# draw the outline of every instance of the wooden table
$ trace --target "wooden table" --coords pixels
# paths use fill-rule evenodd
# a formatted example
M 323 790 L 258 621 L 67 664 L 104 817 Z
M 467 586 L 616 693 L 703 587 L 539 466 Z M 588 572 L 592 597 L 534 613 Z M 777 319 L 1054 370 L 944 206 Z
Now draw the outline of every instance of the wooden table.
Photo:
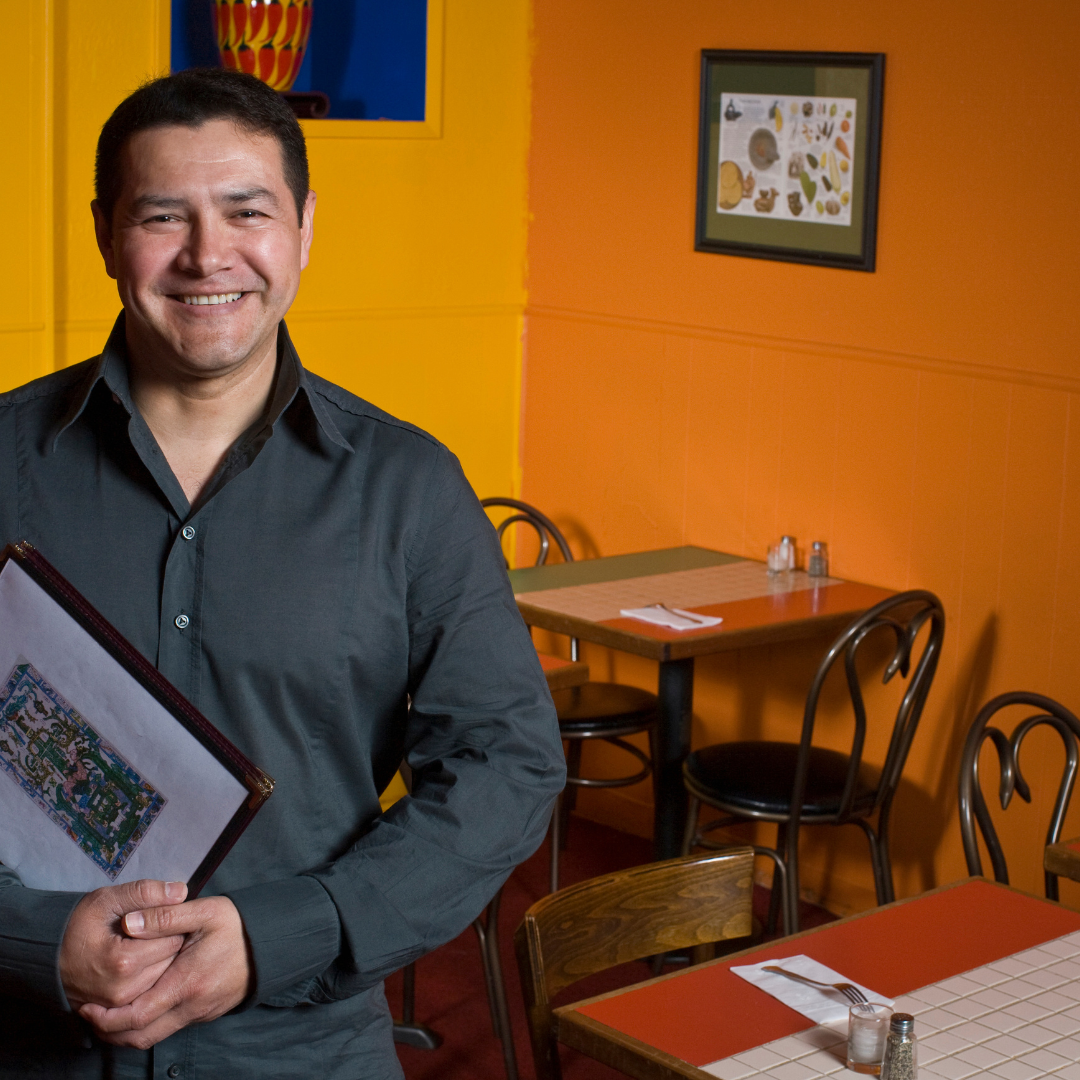
M 899 999 L 896 1007 L 915 1006 L 917 1000 L 901 996 L 949 979 L 956 997 L 961 996 L 958 975 L 1080 930 L 1080 914 L 983 879 L 971 879 L 910 900 L 902 901 L 729 957 L 555 1010 L 558 1040 L 641 1080 L 735 1077 L 742 1063 L 728 1060 L 770 1043 L 799 1035 L 809 1041 L 817 1030 L 811 1021 L 732 973 L 729 967 L 804 954 L 887 997 Z M 788 1072 L 805 1080 L 828 1073 L 806 1056 L 799 1071 Z M 1074 976 L 1064 999 L 1056 1004 L 1062 1010 L 1080 1001 L 1080 976 Z M 932 1011 L 915 1023 L 921 1041 L 935 1036 Z M 962 1009 L 953 1019 L 955 1034 L 978 1039 L 963 1028 L 965 1015 Z M 857 1075 L 838 1068 L 832 1059 L 832 1080 Z M 1044 986 L 1027 986 L 1027 993 L 1036 1001 Z M 934 1069 L 920 1061 L 920 1076 L 927 1077 Z M 1049 1031 L 1045 1043 L 1064 1037 Z M 1003 990 L 1010 970 L 999 976 Z M 980 1015 L 973 1005 L 968 1016 Z M 1007 1074 L 984 1073 L 996 1079 Z
M 1080 881 L 1080 838 L 1070 840 L 1046 846 L 1044 858 L 1044 869 L 1049 872 L 1075 881 Z
M 680 772 L 689 749 L 695 656 L 840 632 L 853 617 L 892 594 L 890 590 L 830 578 L 814 579 L 800 571 L 769 578 L 764 563 L 698 547 L 688 546 L 655 551 L 510 570 L 515 595 L 525 623 L 659 661 L 660 722 L 658 733 L 654 841 L 657 859 L 678 855 L 687 807 Z M 724 619 L 720 625 L 693 631 L 677 631 L 620 616 L 619 611 L 657 602 Z
M 553 692 L 557 690 L 572 688 L 588 681 L 589 673 L 588 665 L 580 661 L 572 661 L 544 653 L 537 653 L 549 688 Z

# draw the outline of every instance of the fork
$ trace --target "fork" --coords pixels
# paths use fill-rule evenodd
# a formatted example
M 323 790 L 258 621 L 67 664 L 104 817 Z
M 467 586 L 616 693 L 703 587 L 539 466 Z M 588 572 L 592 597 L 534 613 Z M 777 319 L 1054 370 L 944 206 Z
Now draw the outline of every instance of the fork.
M 840 993 L 852 1004 L 865 1004 L 868 1000 L 859 988 L 849 983 L 830 984 L 813 980 L 778 966 L 765 966 L 762 970 L 783 976 L 792 980 L 820 988 L 836 990 Z
M 704 620 L 699 617 L 679 611 L 675 611 L 662 602 L 658 602 L 652 606 L 662 610 L 679 618 L 683 618 L 697 625 L 705 625 Z

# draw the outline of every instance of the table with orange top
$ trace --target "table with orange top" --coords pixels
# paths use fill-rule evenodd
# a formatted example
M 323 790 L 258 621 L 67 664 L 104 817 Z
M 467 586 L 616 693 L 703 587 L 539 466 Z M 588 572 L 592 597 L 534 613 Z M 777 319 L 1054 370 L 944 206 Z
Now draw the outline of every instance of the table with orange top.
M 555 1010 L 558 1040 L 641 1080 L 671 1077 L 738 1079 L 772 1076 L 803 1080 L 824 1075 L 856 1078 L 836 1061 L 844 1048 L 833 1040 L 831 1057 L 815 1047 L 813 1033 L 832 1034 L 731 972 L 730 967 L 804 954 L 916 1013 L 916 1033 L 925 1049 L 920 1056 L 920 1076 L 1017 1078 L 1056 1073 L 1080 1054 L 1080 913 L 983 879 L 972 879 L 728 957 Z M 983 965 L 997 965 L 987 977 Z
M 553 692 L 557 690 L 572 688 L 588 681 L 589 673 L 588 665 L 580 661 L 573 661 L 547 654 L 537 652 L 549 689 Z
M 1080 838 L 1070 840 L 1046 846 L 1044 860 L 1044 868 L 1051 873 L 1068 878 L 1075 881 L 1080 881 Z
M 890 590 L 831 578 L 812 578 L 800 571 L 769 577 L 764 563 L 698 547 L 684 547 L 518 569 L 509 572 L 519 608 L 527 624 L 657 660 L 661 720 L 658 731 L 654 841 L 658 859 L 678 855 L 685 818 L 686 803 L 680 768 L 689 751 L 694 658 L 701 655 L 840 632 L 852 618 L 892 594 Z M 619 611 L 657 603 L 723 619 L 721 625 L 681 632 L 620 615 Z

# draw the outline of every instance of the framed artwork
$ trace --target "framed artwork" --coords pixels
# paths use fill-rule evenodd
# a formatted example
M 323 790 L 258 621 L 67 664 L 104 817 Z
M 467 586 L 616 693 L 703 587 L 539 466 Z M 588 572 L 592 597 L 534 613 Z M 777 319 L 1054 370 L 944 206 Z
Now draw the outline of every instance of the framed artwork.
M 884 54 L 702 50 L 702 61 L 695 250 L 868 271 L 875 270 L 876 233 L 884 69 Z

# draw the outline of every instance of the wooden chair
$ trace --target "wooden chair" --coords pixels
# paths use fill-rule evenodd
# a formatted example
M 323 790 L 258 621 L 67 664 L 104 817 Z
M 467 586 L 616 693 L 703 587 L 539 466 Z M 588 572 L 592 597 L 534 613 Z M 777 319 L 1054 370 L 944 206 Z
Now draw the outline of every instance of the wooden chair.
M 979 757 L 984 741 L 990 738 L 997 751 L 999 766 L 999 801 L 1003 810 L 1009 806 L 1014 793 L 1031 803 L 1030 787 L 1020 771 L 1019 754 L 1023 739 L 1036 727 L 1046 725 L 1056 730 L 1064 745 L 1065 759 L 1062 776 L 1046 836 L 1046 846 L 1059 842 L 1080 761 L 1080 721 L 1073 713 L 1054 700 L 1036 693 L 1019 691 L 999 695 L 986 704 L 974 720 L 967 737 L 961 763 L 959 785 L 959 806 L 962 838 L 969 874 L 982 876 L 983 870 L 977 841 L 976 824 L 981 832 L 988 852 L 996 881 L 1009 884 L 1009 877 L 1005 857 L 980 786 Z M 1017 705 L 1038 710 L 1036 714 L 1018 722 L 1010 736 L 988 724 L 1000 710 Z M 1059 900 L 1058 875 L 1044 869 L 1045 894 L 1048 899 Z
M 653 758 L 659 713 L 658 697 L 646 690 L 623 684 L 588 681 L 581 685 L 553 691 L 552 696 L 556 708 L 562 736 L 567 745 L 567 777 L 565 790 L 558 797 L 550 825 L 550 888 L 553 893 L 559 886 L 559 853 L 565 846 L 570 814 L 574 807 L 577 787 L 610 788 L 633 785 L 647 779 L 652 771 L 651 758 L 624 737 L 643 732 L 647 733 Z M 516 523 L 526 524 L 535 530 L 541 544 L 535 565 L 544 565 L 553 542 L 558 547 L 565 562 L 573 562 L 573 555 L 562 533 L 552 521 L 534 507 L 519 500 L 498 497 L 481 500 L 484 508 L 506 508 L 515 512 L 498 523 L 496 530 L 500 541 L 507 527 Z M 594 739 L 605 741 L 636 759 L 639 768 L 634 773 L 612 778 L 593 778 L 580 775 L 583 742 Z M 579 642 L 571 638 L 571 660 L 579 659 Z
M 856 824 L 863 829 L 869 844 L 878 904 L 895 900 L 889 849 L 890 810 L 938 663 L 946 620 L 940 600 L 931 592 L 914 590 L 890 596 L 854 620 L 832 644 L 818 669 L 807 696 L 800 743 L 756 741 L 722 743 L 695 750 L 683 764 L 684 783 L 690 796 L 684 852 L 712 843 L 702 834 L 746 819 L 777 823 L 777 848 L 757 847 L 757 853 L 773 859 L 775 870 L 769 929 L 773 928 L 778 907 L 782 905 L 784 934 L 798 932 L 799 891 L 798 846 L 801 826 Z M 857 658 L 862 646 L 880 637 L 893 647 L 884 669 L 884 683 L 898 674 L 908 681 L 896 714 L 873 718 L 893 727 L 883 766 L 874 768 L 863 760 L 863 748 L 871 718 L 863 695 Z M 851 748 L 847 754 L 813 745 L 816 716 L 826 678 L 834 667 L 841 667 L 854 721 Z M 721 811 L 723 816 L 698 827 L 698 811 L 702 802 Z M 929 627 L 921 653 L 916 657 L 916 641 L 925 625 Z M 869 820 L 876 815 L 876 830 Z
M 515 934 L 515 947 L 526 1007 L 537 1080 L 559 1080 L 561 1073 L 557 1045 L 557 1026 L 549 999 L 561 989 L 589 975 L 617 965 L 672 950 L 694 948 L 694 961 L 705 960 L 712 943 L 750 935 L 753 868 L 753 848 L 738 847 L 722 852 L 676 858 L 584 881 L 542 898 L 529 909 Z

